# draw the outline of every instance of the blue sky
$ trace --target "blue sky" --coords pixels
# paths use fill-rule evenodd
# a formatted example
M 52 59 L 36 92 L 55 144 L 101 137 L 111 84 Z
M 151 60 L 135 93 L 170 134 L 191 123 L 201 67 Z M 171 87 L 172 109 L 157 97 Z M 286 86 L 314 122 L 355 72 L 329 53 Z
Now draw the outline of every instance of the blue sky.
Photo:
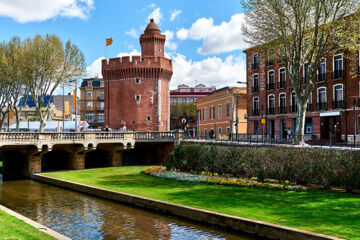
M 104 56 L 105 38 L 113 37 L 113 44 L 107 48 L 107 57 L 113 57 L 130 54 L 138 55 L 140 51 L 139 36 L 143 31 L 149 21 L 149 17 L 153 17 L 163 33 L 167 35 L 166 56 L 174 60 L 174 73 L 171 83 L 172 89 L 182 82 L 191 85 L 202 83 L 219 87 L 230 85 L 235 86 L 237 81 L 245 81 L 245 55 L 241 52 L 247 46 L 243 43 L 240 29 L 243 22 L 242 10 L 239 0 L 200 0 L 196 1 L 184 0 L 169 1 L 165 0 L 159 1 L 139 0 L 133 1 L 121 0 L 12 0 L 0 0 L 0 37 L 2 41 L 7 41 L 13 36 L 28 37 L 38 33 L 42 34 L 51 33 L 58 35 L 65 41 L 69 39 L 81 49 L 85 56 L 88 69 L 88 77 L 100 72 L 100 62 Z

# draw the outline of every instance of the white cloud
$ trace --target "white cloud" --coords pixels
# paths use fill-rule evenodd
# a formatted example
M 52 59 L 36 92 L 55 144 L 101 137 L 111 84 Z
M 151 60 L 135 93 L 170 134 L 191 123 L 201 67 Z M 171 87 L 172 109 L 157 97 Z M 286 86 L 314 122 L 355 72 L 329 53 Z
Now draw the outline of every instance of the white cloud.
M 172 57 L 173 63 L 173 76 L 171 80 L 171 87 L 176 88 L 180 84 L 184 83 L 190 85 L 198 84 L 202 83 L 208 86 L 215 86 L 219 88 L 226 86 L 238 86 L 237 81 L 246 82 L 246 61 L 239 56 L 230 55 L 226 59 L 222 60 L 221 58 L 215 57 L 209 57 L 200 61 L 187 60 L 185 56 L 180 54 L 177 54 Z
M 168 48 L 168 49 L 173 51 L 177 49 L 177 44 L 172 41 L 172 40 L 174 37 L 174 32 L 167 30 L 166 31 L 162 33 L 167 36 L 166 37 L 165 47 Z
M 10 17 L 16 21 L 21 23 L 34 22 L 39 22 L 47 20 L 58 17 L 79 18 L 85 20 L 89 17 L 90 11 L 94 9 L 94 0 L 31 0 L 9 0 L 11 1 L 4 0 L 0 0 L 0 16 Z
M 125 32 L 126 35 L 129 35 L 134 38 L 138 38 L 139 36 L 136 30 L 134 29 L 130 29 L 130 30 Z
M 150 19 L 154 19 L 155 23 L 158 24 L 161 22 L 162 18 L 162 14 L 160 8 L 155 8 L 149 15 L 147 20 L 146 18 L 146 22 L 150 21 L 148 20 Z
M 153 3 L 148 6 L 150 8 L 155 8 L 156 5 Z
M 181 14 L 182 11 L 180 10 L 175 9 L 171 11 L 170 10 L 171 15 L 169 20 L 172 21 L 174 21 L 176 17 L 180 14 Z
M 213 25 L 213 18 L 201 18 L 196 21 L 192 25 L 189 29 L 181 28 L 176 34 L 178 39 L 183 40 L 189 39 L 198 40 L 202 40 L 202 46 L 197 49 L 198 53 L 205 55 L 212 54 L 217 54 L 246 48 L 249 46 L 243 41 L 243 37 L 241 27 L 244 21 L 244 14 L 236 14 L 231 17 L 230 22 L 223 22 L 219 25 Z
M 104 57 L 98 57 L 89 67 L 88 65 L 86 69 L 87 73 L 87 77 L 94 77 L 98 75 L 100 77 L 102 77 L 101 70 L 102 59 L 104 59 Z M 125 52 L 121 52 L 115 57 L 130 56 L 138 56 L 141 54 L 135 49 L 134 49 L 129 53 Z

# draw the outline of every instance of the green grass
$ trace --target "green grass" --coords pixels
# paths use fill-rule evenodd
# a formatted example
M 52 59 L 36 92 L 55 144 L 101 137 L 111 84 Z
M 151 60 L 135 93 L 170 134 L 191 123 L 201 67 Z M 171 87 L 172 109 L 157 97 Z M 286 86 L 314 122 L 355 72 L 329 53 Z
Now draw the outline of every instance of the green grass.
M 42 232 L 21 220 L 0 210 L 0 239 L 3 240 L 45 240 L 56 239 Z
M 3 167 L 3 163 L 4 162 L 0 161 L 0 167 Z
M 107 189 L 138 195 L 213 211 L 244 217 L 312 231 L 349 239 L 360 239 L 360 196 L 351 194 L 312 190 L 304 192 L 295 192 L 227 186 L 201 184 L 182 182 L 151 177 L 140 173 L 143 167 L 127 167 L 96 169 L 77 171 L 46 173 L 45 175 L 74 182 L 90 185 Z

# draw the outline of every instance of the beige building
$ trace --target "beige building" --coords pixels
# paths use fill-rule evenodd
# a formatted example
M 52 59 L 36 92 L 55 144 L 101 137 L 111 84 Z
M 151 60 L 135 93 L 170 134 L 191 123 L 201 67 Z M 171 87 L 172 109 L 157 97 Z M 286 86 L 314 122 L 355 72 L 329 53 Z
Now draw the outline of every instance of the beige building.
M 198 128 L 200 128 L 200 136 L 211 137 L 214 135 L 221 138 L 227 138 L 231 135 L 240 134 L 247 134 L 247 122 L 246 117 L 247 110 L 246 88 L 230 87 L 224 87 L 213 92 L 209 95 L 198 99 L 195 102 L 198 114 Z
M 90 128 L 104 128 L 105 119 L 104 112 L 105 108 L 104 81 L 102 78 L 97 78 L 93 78 L 83 79 L 80 89 L 80 120 L 85 121 L 90 125 Z

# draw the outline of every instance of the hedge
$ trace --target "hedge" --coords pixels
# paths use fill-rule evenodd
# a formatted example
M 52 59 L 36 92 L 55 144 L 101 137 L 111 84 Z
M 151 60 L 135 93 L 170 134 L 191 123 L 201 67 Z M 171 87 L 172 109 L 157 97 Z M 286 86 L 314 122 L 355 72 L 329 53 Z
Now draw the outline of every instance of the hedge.
M 258 181 L 262 181 L 266 178 L 292 182 L 296 184 L 307 185 L 317 185 L 325 188 L 338 187 L 344 188 L 349 191 L 353 189 L 360 189 L 360 151 L 340 151 L 316 149 L 303 149 L 279 147 L 228 147 L 208 145 L 178 145 L 168 157 L 166 165 L 167 169 L 178 169 L 182 171 L 195 173 L 206 172 L 216 173 L 220 175 L 230 174 L 236 177 L 257 177 Z

